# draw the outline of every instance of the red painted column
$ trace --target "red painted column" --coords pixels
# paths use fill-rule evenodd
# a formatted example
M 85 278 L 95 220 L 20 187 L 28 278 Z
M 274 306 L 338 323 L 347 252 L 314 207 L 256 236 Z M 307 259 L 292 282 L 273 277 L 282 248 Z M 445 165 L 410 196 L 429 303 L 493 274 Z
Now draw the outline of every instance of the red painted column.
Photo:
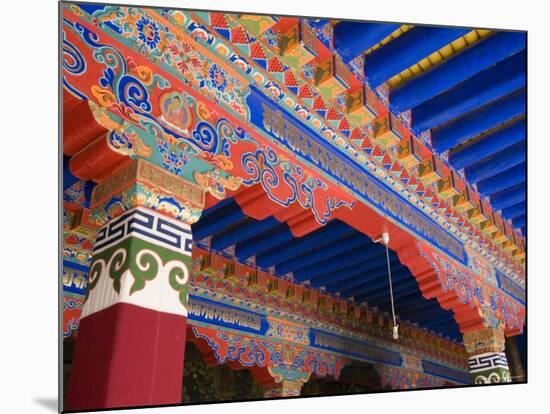
M 102 219 L 106 223 L 98 231 L 88 278 L 88 292 L 82 311 L 65 409 L 74 410 L 172 404 L 181 402 L 187 315 L 188 285 L 191 266 L 192 238 L 190 224 L 199 217 L 204 197 L 200 189 L 176 176 L 143 161 L 131 161 L 95 188 L 92 198 L 93 215 Z M 173 197 L 174 204 L 163 208 L 151 200 L 169 194 Z

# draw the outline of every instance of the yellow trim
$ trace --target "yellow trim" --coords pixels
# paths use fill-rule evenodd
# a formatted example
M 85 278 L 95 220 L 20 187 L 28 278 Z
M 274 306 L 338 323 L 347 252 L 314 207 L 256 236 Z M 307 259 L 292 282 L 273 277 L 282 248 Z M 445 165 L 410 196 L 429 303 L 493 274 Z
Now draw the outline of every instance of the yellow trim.
M 366 56 L 393 40 L 397 38 L 409 30 L 413 27 L 412 25 L 404 24 L 397 29 L 385 38 L 381 40 L 381 41 L 364 52 L 365 57 Z
M 459 38 L 431 54 L 393 77 L 388 81 L 388 85 L 393 89 L 412 78 L 422 73 L 443 62 L 468 46 L 477 43 L 492 32 L 489 30 L 476 29 Z

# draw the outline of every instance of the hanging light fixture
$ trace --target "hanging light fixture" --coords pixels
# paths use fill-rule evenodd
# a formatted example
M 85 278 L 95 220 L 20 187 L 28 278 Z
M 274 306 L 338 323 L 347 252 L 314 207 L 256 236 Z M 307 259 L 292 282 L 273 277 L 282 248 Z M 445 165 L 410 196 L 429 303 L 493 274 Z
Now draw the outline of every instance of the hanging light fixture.
M 399 336 L 398 326 L 396 318 L 394 302 L 392 281 L 391 272 L 391 268 L 389 254 L 389 248 L 388 246 L 390 238 L 389 233 L 383 232 L 380 239 L 374 240 L 375 243 L 381 242 L 385 245 L 387 264 L 388 276 L 390 295 L 392 315 L 393 319 L 393 323 L 392 336 L 394 340 L 398 340 Z

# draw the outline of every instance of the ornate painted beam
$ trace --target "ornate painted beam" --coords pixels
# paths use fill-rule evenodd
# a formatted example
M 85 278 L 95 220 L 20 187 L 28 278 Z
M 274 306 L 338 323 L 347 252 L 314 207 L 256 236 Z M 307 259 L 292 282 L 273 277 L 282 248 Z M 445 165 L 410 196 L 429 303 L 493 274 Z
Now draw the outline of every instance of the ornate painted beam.
M 465 169 L 465 174 L 469 182 L 473 184 L 497 175 L 502 171 L 523 163 L 526 158 L 526 147 L 524 142 L 521 142 L 511 147 L 492 156 Z
M 316 290 L 303 286 L 294 286 L 296 296 L 288 298 L 284 293 L 292 284 L 284 284 L 278 288 L 281 295 L 275 297 L 273 291 L 267 296 L 262 296 L 262 292 L 270 289 L 271 283 L 258 279 L 258 284 L 250 285 L 250 280 L 247 276 L 247 272 L 239 271 L 235 278 L 231 278 L 231 283 L 224 282 L 221 286 L 219 282 L 223 276 L 216 271 L 225 265 L 218 260 L 214 260 L 215 254 L 213 254 L 211 260 L 207 261 L 215 268 L 205 270 L 211 275 L 204 278 L 201 275 L 204 270 L 197 273 L 194 281 L 210 291 L 212 286 L 216 286 L 224 292 L 224 299 L 233 300 L 232 292 L 243 294 L 242 289 L 255 291 L 254 297 L 262 306 L 250 305 L 245 306 L 254 310 L 256 320 L 259 316 L 258 312 L 267 312 L 273 307 L 280 309 L 287 309 L 288 301 L 293 304 L 302 303 L 298 310 L 294 310 L 293 313 L 308 314 L 308 309 L 318 309 L 312 318 L 316 320 L 331 321 L 339 326 L 348 322 L 353 323 L 362 320 L 361 329 L 368 328 L 370 324 L 379 325 L 381 314 L 374 316 L 347 301 L 348 307 L 334 307 L 334 302 L 329 302 L 327 297 L 322 294 L 317 294 Z M 199 320 L 203 322 L 222 319 L 228 321 L 224 316 L 226 312 L 221 312 L 218 304 L 217 306 L 218 312 L 212 312 L 212 305 L 206 309 L 203 304 L 202 308 L 192 308 L 191 313 L 198 316 L 203 316 Z M 225 327 L 239 330 L 243 329 L 241 319 L 234 319 L 232 324 L 225 323 Z M 257 321 L 254 325 L 256 330 L 264 330 L 264 323 Z M 404 326 L 402 339 L 410 337 L 410 332 Z M 386 323 L 384 323 L 384 329 L 380 331 L 381 336 L 391 333 L 386 328 Z M 440 310 L 432 299 L 423 303 L 430 303 L 433 309 L 434 304 Z M 266 276 L 272 280 L 276 280 L 276 276 Z M 321 305 L 320 297 L 327 301 Z M 249 319 L 245 327 L 251 326 Z M 240 303 L 239 307 L 244 305 L 237 300 L 235 304 Z M 200 267 L 200 261 L 195 263 Z M 300 337 L 306 338 L 307 334 Z M 218 295 L 216 301 L 220 300 Z
M 526 103 L 525 95 L 523 92 L 509 95 L 500 100 L 455 120 L 449 124 L 436 129 L 432 131 L 432 144 L 437 151 L 441 153 L 459 145 L 499 125 L 525 113 Z
M 107 131 L 105 127 L 96 122 L 93 113 L 90 109 L 90 100 L 79 97 L 76 104 L 68 108 L 64 108 L 63 119 L 63 153 L 71 157 L 88 145 L 94 142 L 98 137 L 102 137 Z M 70 98 L 74 99 L 76 97 L 72 94 Z
M 481 180 L 477 184 L 477 188 L 480 194 L 486 196 L 490 196 L 499 192 L 503 191 L 511 186 L 514 186 L 525 182 L 526 178 L 526 166 L 525 162 L 523 162 L 514 166 L 508 167 L 503 171 L 486 179 Z
M 410 109 L 450 89 L 481 71 L 526 48 L 526 37 L 524 33 L 508 32 L 499 32 L 462 51 L 445 62 L 422 75 L 413 79 L 391 93 L 391 104 L 400 112 Z
M 450 90 L 427 101 L 413 108 L 411 116 L 412 128 L 418 133 L 441 125 L 489 103 L 494 100 L 501 98 L 524 86 L 526 81 L 525 68 L 526 52 L 521 52 L 476 75 Z
M 510 301 L 505 297 L 499 287 L 495 276 L 487 271 L 481 272 L 479 278 L 473 275 L 470 270 L 459 270 L 439 254 L 423 244 L 417 242 L 416 245 L 403 246 L 398 252 L 400 261 L 409 268 L 417 280 L 423 296 L 428 299 L 437 299 L 443 309 L 452 310 L 462 333 L 474 331 L 487 325 L 494 317 L 490 302 L 497 305 L 502 318 L 503 313 L 508 315 L 505 322 L 507 335 L 514 335 L 522 331 L 525 310 L 520 302 Z M 472 292 L 478 288 L 479 295 L 464 295 L 465 289 Z M 458 276 L 464 282 L 459 286 L 454 281 Z M 425 261 L 416 257 L 416 251 L 420 251 Z M 480 263 L 485 263 L 479 256 Z
M 453 28 L 415 27 L 414 28 L 375 51 L 365 59 L 365 75 L 372 88 L 377 87 L 395 75 L 406 69 L 437 50 L 469 32 L 469 29 Z
M 457 151 L 453 150 L 449 156 L 449 161 L 453 167 L 457 170 L 470 166 L 517 143 L 525 140 L 526 124 L 524 119 L 513 124 L 490 135 L 484 137 L 478 141 L 464 148 L 457 148 Z
M 346 63 L 360 55 L 384 39 L 400 27 L 400 24 L 378 23 L 370 23 L 342 21 L 335 25 L 334 30 L 334 47 Z

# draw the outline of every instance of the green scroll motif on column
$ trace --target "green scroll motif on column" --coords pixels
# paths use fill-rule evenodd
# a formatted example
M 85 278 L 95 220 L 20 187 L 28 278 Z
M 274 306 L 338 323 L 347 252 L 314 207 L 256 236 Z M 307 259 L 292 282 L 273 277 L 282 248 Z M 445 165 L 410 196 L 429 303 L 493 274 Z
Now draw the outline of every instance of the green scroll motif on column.
M 135 208 L 114 219 L 99 231 L 90 268 L 87 297 L 82 316 L 92 313 L 116 302 L 124 302 L 157 310 L 187 316 L 189 270 L 191 263 L 191 231 L 188 225 L 180 223 L 147 209 Z M 97 292 L 101 299 L 95 299 Z
M 505 341 L 502 327 L 487 327 L 482 329 L 464 334 L 464 343 L 468 353 L 470 354 L 469 365 L 473 383 L 478 384 L 501 383 L 511 383 L 511 377 L 506 356 L 504 352 Z

